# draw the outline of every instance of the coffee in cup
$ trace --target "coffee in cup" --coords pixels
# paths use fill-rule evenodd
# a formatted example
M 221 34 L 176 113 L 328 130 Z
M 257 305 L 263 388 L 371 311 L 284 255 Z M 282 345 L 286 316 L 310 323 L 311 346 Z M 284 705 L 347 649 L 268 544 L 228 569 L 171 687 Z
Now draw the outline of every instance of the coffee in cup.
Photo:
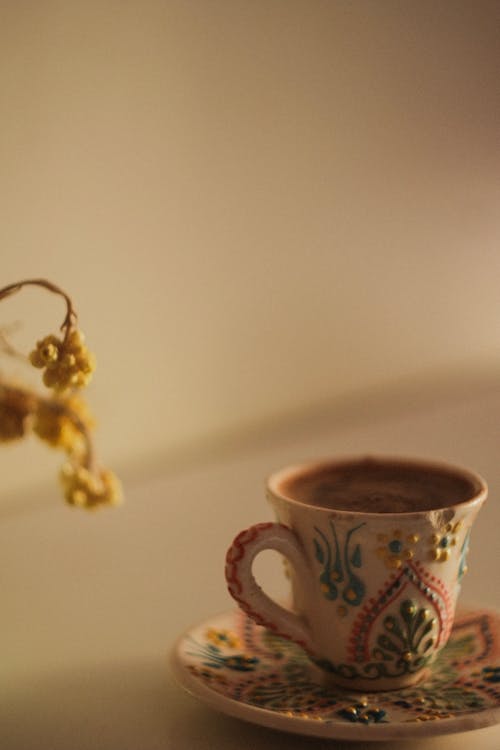
M 363 457 L 332 460 L 286 468 L 270 476 L 266 491 L 276 517 L 276 522 L 256 524 L 237 535 L 226 556 L 226 575 L 229 591 L 245 612 L 259 624 L 300 645 L 328 679 L 341 686 L 362 691 L 397 689 L 424 679 L 434 659 L 446 643 L 452 627 L 458 594 L 465 571 L 471 528 L 488 490 L 480 476 L 466 469 L 435 462 L 403 458 Z M 252 572 L 253 559 L 264 549 L 274 549 L 286 557 L 290 574 L 292 605 L 290 611 L 268 597 L 257 584 Z

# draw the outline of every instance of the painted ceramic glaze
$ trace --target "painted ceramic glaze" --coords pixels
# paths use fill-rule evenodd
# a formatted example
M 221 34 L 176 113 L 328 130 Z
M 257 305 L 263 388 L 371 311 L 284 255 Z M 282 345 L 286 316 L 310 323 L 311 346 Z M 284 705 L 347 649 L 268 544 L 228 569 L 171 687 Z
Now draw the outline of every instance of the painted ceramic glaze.
M 459 615 L 454 624 L 448 642 L 433 664 L 426 681 L 414 686 L 389 691 L 363 694 L 325 684 L 318 669 L 314 667 L 302 649 L 293 643 L 258 625 L 240 610 L 214 617 L 187 632 L 178 642 L 173 655 L 173 665 L 177 677 L 187 689 L 219 710 L 244 719 L 287 731 L 336 738 L 376 740 L 395 737 L 414 737 L 473 729 L 500 722 L 500 614 L 485 610 L 473 610 Z M 394 639 L 394 626 L 412 634 L 421 615 L 406 605 L 387 637 Z
M 255 622 L 301 646 L 316 665 L 338 685 L 359 690 L 387 690 L 413 684 L 426 677 L 428 669 L 449 638 L 462 579 L 467 569 L 467 554 L 472 524 L 486 495 L 486 487 L 480 478 L 460 469 L 446 467 L 447 472 L 466 476 L 470 484 L 470 496 L 456 504 L 434 510 L 398 513 L 364 513 L 313 506 L 283 495 L 282 488 L 291 473 L 301 469 L 286 470 L 270 478 L 268 496 L 276 514 L 276 522 L 258 524 L 240 533 L 229 549 L 226 560 L 226 577 L 230 592 L 240 606 Z M 292 591 L 291 612 L 276 604 L 260 589 L 252 574 L 252 563 L 256 555 L 269 547 L 285 555 Z M 424 474 L 429 464 L 413 462 Z

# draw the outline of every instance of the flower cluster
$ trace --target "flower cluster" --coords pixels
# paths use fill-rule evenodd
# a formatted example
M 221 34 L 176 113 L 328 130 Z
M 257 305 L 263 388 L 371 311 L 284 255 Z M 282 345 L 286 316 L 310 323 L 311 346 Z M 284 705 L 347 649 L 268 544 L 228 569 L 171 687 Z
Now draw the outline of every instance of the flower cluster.
M 44 370 L 43 381 L 46 386 L 60 392 L 70 388 L 82 388 L 88 384 L 95 369 L 95 359 L 84 344 L 84 336 L 79 330 L 72 328 L 64 338 L 60 339 L 54 335 L 50 335 L 37 342 L 36 348 L 30 353 L 30 361 L 33 366 Z
M 85 449 L 85 437 L 93 423 L 92 419 L 83 400 L 75 396 L 67 398 L 57 397 L 50 400 L 40 400 L 35 411 L 33 425 L 33 430 L 37 436 L 55 448 L 60 448 L 70 454 L 82 454 Z
M 108 470 L 102 470 L 98 473 L 93 473 L 84 467 L 68 462 L 62 468 L 60 476 L 66 501 L 70 505 L 88 509 L 95 509 L 104 505 L 119 505 L 122 500 L 121 485 L 114 473 Z

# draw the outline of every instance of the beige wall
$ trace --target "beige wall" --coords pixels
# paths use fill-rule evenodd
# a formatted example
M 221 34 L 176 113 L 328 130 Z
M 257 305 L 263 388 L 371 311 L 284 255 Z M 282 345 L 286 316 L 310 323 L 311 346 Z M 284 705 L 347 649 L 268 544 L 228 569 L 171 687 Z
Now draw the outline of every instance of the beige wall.
M 169 454 L 176 447 L 310 404 L 427 373 L 499 366 L 500 255 L 498 2 L 383 2 L 123 0 L 119 2 L 42 1 L 0 5 L 1 103 L 0 238 L 2 283 L 41 274 L 67 287 L 76 299 L 82 325 L 101 365 L 88 396 L 100 420 L 99 443 L 106 460 L 121 465 Z M 62 310 L 57 302 L 29 290 L 19 299 L 2 303 L 1 320 L 6 323 L 25 318 L 25 328 L 14 340 L 22 346 L 52 329 Z M 59 462 L 40 446 L 3 448 L 2 479 L 6 493 L 48 478 L 48 467 Z M 13 366 L 2 359 L 2 373 Z

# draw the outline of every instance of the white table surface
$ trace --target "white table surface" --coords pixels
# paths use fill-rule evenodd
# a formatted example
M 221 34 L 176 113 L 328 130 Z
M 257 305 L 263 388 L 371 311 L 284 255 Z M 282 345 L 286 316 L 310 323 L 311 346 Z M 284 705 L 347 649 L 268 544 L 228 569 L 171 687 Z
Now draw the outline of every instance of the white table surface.
M 462 589 L 462 602 L 500 607 L 498 530 L 500 526 L 500 386 L 486 388 L 464 388 L 448 398 L 445 390 L 423 396 L 416 391 L 394 401 L 389 399 L 293 420 L 284 428 L 264 431 L 209 457 L 175 466 L 175 461 L 165 462 L 164 468 L 131 479 L 126 483 L 127 502 L 122 508 L 89 515 L 63 507 L 53 491 L 7 499 L 0 504 L 0 546 L 2 665 L 0 671 L 0 747 L 4 750 L 155 750 L 161 748 L 200 750 L 234 748 L 294 748 L 359 747 L 363 745 L 288 735 L 243 722 L 214 712 L 176 686 L 167 666 L 167 654 L 179 633 L 192 624 L 233 606 L 222 577 L 225 548 L 239 529 L 272 517 L 263 494 L 263 480 L 271 471 L 289 463 L 336 454 L 376 452 L 425 456 L 463 463 L 485 475 L 490 485 L 490 497 L 473 529 L 469 572 Z M 499 726 L 443 737 L 376 744 L 378 748 L 433 750 L 500 750 Z M 281 567 L 264 554 L 258 564 L 259 576 L 272 594 L 281 591 Z

